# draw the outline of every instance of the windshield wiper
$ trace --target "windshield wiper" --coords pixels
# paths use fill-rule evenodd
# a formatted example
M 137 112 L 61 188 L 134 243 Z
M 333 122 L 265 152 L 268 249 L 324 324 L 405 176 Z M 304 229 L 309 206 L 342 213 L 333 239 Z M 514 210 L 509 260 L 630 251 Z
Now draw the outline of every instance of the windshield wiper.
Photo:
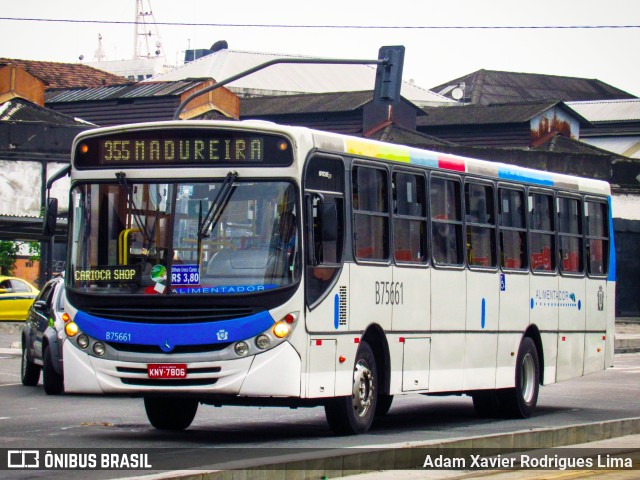
M 149 249 L 153 243 L 153 237 L 157 223 L 157 218 L 158 210 L 156 213 L 156 219 L 150 234 L 141 218 L 141 211 L 136 205 L 132 189 L 126 178 L 125 172 L 117 172 L 115 175 L 121 185 L 126 189 L 131 209 L 135 222 L 142 233 L 144 238 L 144 242 L 143 244 L 144 248 Z
M 222 183 L 221 187 L 216 196 L 213 200 L 207 213 L 201 222 L 199 218 L 198 239 L 199 241 L 208 236 L 208 231 L 216 225 L 234 190 L 234 183 L 239 173 L 229 171 Z

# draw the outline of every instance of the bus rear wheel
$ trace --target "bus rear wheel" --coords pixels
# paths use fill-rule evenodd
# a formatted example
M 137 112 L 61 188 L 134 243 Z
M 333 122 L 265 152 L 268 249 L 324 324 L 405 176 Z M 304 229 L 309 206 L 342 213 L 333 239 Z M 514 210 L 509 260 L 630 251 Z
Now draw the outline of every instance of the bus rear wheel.
M 144 402 L 146 413 L 149 421 L 154 428 L 161 430 L 168 430 L 177 431 L 186 429 L 190 426 L 194 418 L 198 408 L 198 401 L 193 399 L 152 397 L 145 397 Z
M 364 433 L 370 429 L 376 412 L 378 380 L 375 357 L 371 348 L 366 341 L 362 341 L 359 346 L 354 365 L 352 391 L 352 395 L 330 400 L 325 406 L 325 414 L 330 427 L 334 433 L 342 435 L 350 435 Z
M 515 371 L 515 387 L 506 389 L 500 391 L 500 404 L 504 409 L 507 416 L 514 418 L 529 418 L 532 414 L 537 403 L 540 380 L 540 365 L 538 352 L 534 342 L 530 337 L 524 337 L 520 345 L 518 352 Z

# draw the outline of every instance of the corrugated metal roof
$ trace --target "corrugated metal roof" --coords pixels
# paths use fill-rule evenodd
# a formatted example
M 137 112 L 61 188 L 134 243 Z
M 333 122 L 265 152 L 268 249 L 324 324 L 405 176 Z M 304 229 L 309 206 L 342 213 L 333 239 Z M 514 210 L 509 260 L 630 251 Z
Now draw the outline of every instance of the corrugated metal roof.
M 21 98 L 14 98 L 0 104 L 0 121 L 29 122 L 39 122 L 51 125 L 64 126 L 87 126 L 92 124 L 40 106 Z
M 640 99 L 626 99 L 624 100 L 611 100 L 580 102 L 567 102 L 568 106 L 593 123 L 606 122 L 640 121 Z
M 539 100 L 585 101 L 594 100 L 626 99 L 637 98 L 633 95 L 596 79 L 589 79 L 550 75 L 486 70 L 482 69 L 473 73 L 454 79 L 430 89 L 451 98 L 454 89 L 464 84 L 464 96 L 461 101 L 474 104 L 487 104 Z
M 79 89 L 51 90 L 47 92 L 45 98 L 45 104 L 64 103 L 104 100 L 114 100 L 122 98 L 134 99 L 135 98 L 146 98 L 166 96 L 178 96 L 187 91 L 195 86 L 202 84 L 202 80 L 190 80 L 188 81 L 156 82 L 150 83 L 139 83 L 116 86 L 108 86 L 95 88 Z
M 376 66 L 357 65 L 278 64 L 233 82 L 226 87 L 235 92 L 241 89 L 269 92 L 270 95 L 303 93 L 318 93 L 342 91 L 355 91 L 372 90 L 375 82 Z M 165 74 L 158 75 L 147 81 L 172 81 L 193 78 L 211 78 L 220 81 L 265 62 L 279 58 L 310 58 L 303 56 L 239 51 L 224 49 L 188 63 Z M 401 93 L 407 99 L 418 105 L 451 103 L 451 100 L 408 82 L 403 82 Z
M 605 137 L 581 138 L 581 142 L 624 156 L 635 159 L 640 159 L 640 136 L 625 137 Z
M 508 124 L 529 122 L 534 117 L 556 106 L 569 110 L 564 103 L 556 101 L 548 101 L 546 102 L 531 102 L 487 105 L 460 105 L 448 107 L 431 107 L 423 108 L 427 115 L 417 119 L 417 126 L 439 126 L 472 125 Z M 584 119 L 575 112 L 570 112 L 573 116 L 586 123 Z
M 318 94 L 309 94 L 246 98 L 241 99 L 241 117 L 245 117 L 281 114 L 344 112 L 356 110 L 372 100 L 373 96 L 372 90 L 362 92 L 342 92 Z

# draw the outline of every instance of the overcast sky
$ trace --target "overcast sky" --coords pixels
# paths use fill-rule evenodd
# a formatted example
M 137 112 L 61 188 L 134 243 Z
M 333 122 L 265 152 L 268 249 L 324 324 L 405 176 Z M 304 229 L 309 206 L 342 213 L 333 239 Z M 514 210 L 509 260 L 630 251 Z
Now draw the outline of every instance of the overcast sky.
M 376 58 L 380 45 L 402 45 L 406 46 L 404 80 L 413 79 L 417 85 L 429 88 L 480 69 L 595 78 L 640 97 L 640 62 L 637 57 L 640 39 L 640 0 L 455 0 L 451 1 L 411 0 L 329 0 L 315 1 L 293 0 L 150 0 L 155 22 L 185 24 L 156 26 L 169 64 L 181 63 L 186 48 L 208 48 L 217 40 L 226 39 L 230 49 L 343 58 Z M 81 54 L 86 62 L 93 62 L 100 33 L 107 60 L 130 59 L 134 53 L 136 0 L 24 0 L 14 1 L 2 0 L 0 14 L 0 57 L 67 62 L 78 62 Z M 612 26 L 636 26 L 632 28 L 495 29 L 419 28 L 414 27 L 569 26 Z M 131 24 L 77 23 L 9 20 L 9 18 L 54 19 L 126 22 Z M 407 28 L 329 28 L 325 26 L 400 27 Z M 293 25 L 297 28 L 268 28 L 254 25 Z M 303 28 L 317 25 L 325 28 Z

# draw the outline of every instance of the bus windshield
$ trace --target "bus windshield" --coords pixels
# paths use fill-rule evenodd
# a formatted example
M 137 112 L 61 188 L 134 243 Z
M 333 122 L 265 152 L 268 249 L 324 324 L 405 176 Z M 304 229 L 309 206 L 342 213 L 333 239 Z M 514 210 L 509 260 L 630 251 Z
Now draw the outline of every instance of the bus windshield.
M 116 294 L 165 295 L 232 295 L 256 293 L 291 285 L 298 281 L 301 269 L 295 185 L 286 181 L 245 182 L 229 176 L 221 182 L 199 182 L 152 183 L 127 180 L 125 174 L 118 174 L 118 182 L 78 184 L 71 191 L 69 287 L 83 293 L 102 295 Z

